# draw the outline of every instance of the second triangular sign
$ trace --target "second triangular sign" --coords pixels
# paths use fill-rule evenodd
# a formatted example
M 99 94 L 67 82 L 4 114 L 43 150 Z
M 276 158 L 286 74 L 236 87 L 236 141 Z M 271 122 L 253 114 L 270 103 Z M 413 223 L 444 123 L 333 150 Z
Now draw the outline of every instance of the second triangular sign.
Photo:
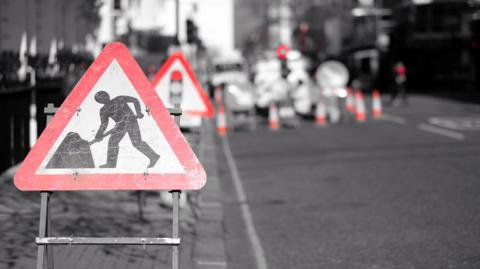
M 167 107 L 174 107 L 175 92 L 177 85 L 180 87 L 181 96 L 179 101 L 181 109 L 188 115 L 199 116 L 211 118 L 214 114 L 214 109 L 208 97 L 197 80 L 188 62 L 181 52 L 173 52 L 154 77 L 152 83 L 155 90 L 159 95 L 162 100 Z

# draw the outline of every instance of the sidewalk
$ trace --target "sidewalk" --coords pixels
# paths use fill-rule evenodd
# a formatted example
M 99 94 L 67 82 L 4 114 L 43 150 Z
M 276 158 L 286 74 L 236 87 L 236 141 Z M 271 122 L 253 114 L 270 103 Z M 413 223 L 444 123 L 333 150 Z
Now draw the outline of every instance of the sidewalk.
M 138 215 L 137 198 L 134 192 L 99 191 L 57 192 L 51 196 L 52 230 L 53 236 L 156 236 L 168 237 L 171 233 L 171 210 L 159 206 L 159 192 L 146 192 L 147 202 L 144 210 L 145 222 L 140 221 Z M 181 229 L 180 268 L 226 268 L 225 250 L 223 244 L 222 207 L 220 201 L 220 189 L 214 139 L 214 129 L 209 121 L 205 126 L 203 163 L 208 175 L 207 184 L 200 192 L 200 218 L 195 221 L 192 211 L 181 208 Z M 14 171 L 1 175 L 0 181 L 0 233 L 4 235 L 4 247 L 0 249 L 0 268 L 35 268 L 37 246 L 33 242 L 38 233 L 38 228 L 40 196 L 38 192 L 19 192 L 12 183 Z M 144 249 L 140 246 L 55 246 L 54 250 L 55 268 L 83 269 L 90 268 L 170 268 L 171 248 L 166 246 L 148 246 Z

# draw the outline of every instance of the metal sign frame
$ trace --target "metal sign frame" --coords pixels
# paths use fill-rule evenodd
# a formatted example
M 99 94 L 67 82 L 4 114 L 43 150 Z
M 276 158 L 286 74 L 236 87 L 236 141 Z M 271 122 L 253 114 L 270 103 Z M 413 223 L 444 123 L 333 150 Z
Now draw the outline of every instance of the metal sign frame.
M 146 237 L 61 237 L 51 237 L 51 217 L 49 205 L 50 197 L 53 193 L 45 191 L 40 192 L 41 198 L 41 202 L 39 226 L 39 235 L 35 238 L 35 242 L 38 246 L 37 257 L 37 269 L 54 269 L 54 264 L 53 245 L 140 245 L 145 247 L 147 245 L 163 245 L 172 247 L 172 269 L 179 269 L 179 248 L 181 241 L 179 234 L 179 201 L 181 190 L 171 190 L 172 198 L 172 237 L 154 237 L 150 238 Z M 170 114 L 174 116 L 175 122 L 179 125 L 182 112 L 178 106 L 169 110 Z

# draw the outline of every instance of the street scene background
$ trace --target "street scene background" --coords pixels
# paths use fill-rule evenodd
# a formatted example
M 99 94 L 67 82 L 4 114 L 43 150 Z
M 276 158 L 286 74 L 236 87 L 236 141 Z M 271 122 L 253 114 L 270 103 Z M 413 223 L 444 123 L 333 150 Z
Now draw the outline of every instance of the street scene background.
M 151 82 L 170 55 L 179 52 L 186 58 L 197 81 L 215 110 L 214 117 L 204 117 L 193 127 L 184 115 L 180 128 L 207 172 L 207 184 L 201 190 L 182 192 L 180 223 L 180 268 L 480 268 L 480 167 L 480 1 L 468 0 L 86 0 L 1 0 L 0 5 L 0 230 L 4 242 L 0 248 L 0 268 L 34 268 L 37 257 L 35 238 L 39 232 L 40 196 L 38 192 L 23 192 L 15 187 L 13 178 L 26 156 L 66 98 L 104 47 L 113 42 L 123 43 Z M 171 232 L 172 204 L 167 191 L 133 191 L 89 191 L 55 192 L 50 195 L 52 236 L 124 237 L 169 237 Z M 171 266 L 171 249 L 165 246 L 53 246 L 55 268 L 167 268 Z

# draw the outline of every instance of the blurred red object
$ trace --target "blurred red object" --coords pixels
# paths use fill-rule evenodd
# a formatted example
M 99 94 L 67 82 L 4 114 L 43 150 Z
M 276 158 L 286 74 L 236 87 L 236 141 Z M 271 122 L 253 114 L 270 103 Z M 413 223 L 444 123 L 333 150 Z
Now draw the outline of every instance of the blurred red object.
M 287 58 L 287 55 L 290 49 L 287 45 L 283 44 L 281 45 L 279 45 L 276 50 L 276 53 L 279 59 L 284 60 Z

